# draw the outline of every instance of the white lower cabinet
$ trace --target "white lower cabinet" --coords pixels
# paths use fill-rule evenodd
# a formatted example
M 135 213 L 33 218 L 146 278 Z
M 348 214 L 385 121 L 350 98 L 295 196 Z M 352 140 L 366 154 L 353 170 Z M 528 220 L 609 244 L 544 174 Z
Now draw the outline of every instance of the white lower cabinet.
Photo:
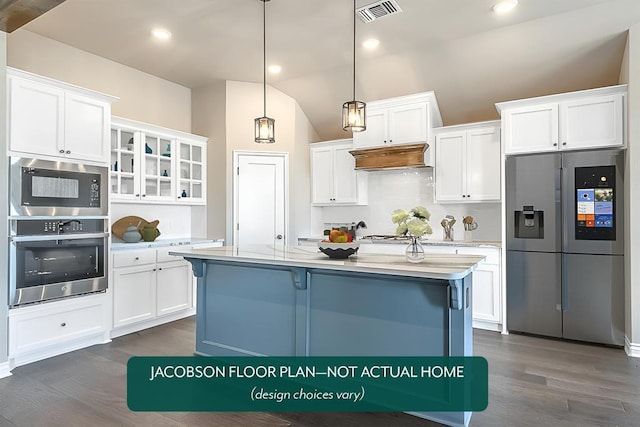
M 180 258 L 169 255 L 170 248 L 115 251 L 112 255 L 113 318 L 113 329 L 110 336 L 115 337 L 185 317 L 194 314 L 193 295 L 194 280 L 189 263 Z
M 504 293 L 501 284 L 501 266 L 500 249 L 492 247 L 473 247 L 450 245 L 435 245 L 423 244 L 426 257 L 431 253 L 448 254 L 461 254 L 485 256 L 485 258 L 472 273 L 473 283 L 473 294 L 472 298 L 473 304 L 473 326 L 477 328 L 503 332 L 503 319 L 502 302 Z M 376 253 L 394 255 L 404 255 L 408 244 L 394 243 L 361 243 L 358 252 L 360 254 L 371 254 Z
M 485 256 L 485 260 L 480 263 L 473 272 L 473 325 L 475 328 L 486 329 L 496 331 L 502 331 L 503 319 L 502 305 L 503 295 L 501 284 L 500 248 L 457 247 L 457 254 L 480 255 Z
M 14 308 L 9 311 L 9 360 L 11 368 L 40 360 L 96 344 L 108 342 L 110 328 L 108 294 L 102 293 L 93 295 L 83 296 L 29 306 Z

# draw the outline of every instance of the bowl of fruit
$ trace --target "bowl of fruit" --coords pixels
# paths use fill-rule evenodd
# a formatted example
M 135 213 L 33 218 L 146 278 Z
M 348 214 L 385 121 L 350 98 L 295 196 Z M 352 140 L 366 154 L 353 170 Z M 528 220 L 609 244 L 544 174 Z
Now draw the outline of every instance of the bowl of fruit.
M 343 230 L 332 230 L 328 236 L 328 240 L 323 240 L 318 243 L 319 250 L 330 258 L 335 259 L 345 259 L 357 252 L 359 247 L 359 243 L 353 241 L 353 235 Z

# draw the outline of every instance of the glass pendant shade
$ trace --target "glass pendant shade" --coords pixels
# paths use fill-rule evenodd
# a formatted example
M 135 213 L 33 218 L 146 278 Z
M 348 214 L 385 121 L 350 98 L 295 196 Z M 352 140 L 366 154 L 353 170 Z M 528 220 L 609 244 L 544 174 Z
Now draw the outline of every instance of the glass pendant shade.
M 355 101 L 344 102 L 342 110 L 342 127 L 344 131 L 358 132 L 366 130 L 366 104 L 362 101 Z
M 275 143 L 275 120 L 265 116 L 265 117 L 256 118 L 254 122 L 255 122 L 255 143 Z

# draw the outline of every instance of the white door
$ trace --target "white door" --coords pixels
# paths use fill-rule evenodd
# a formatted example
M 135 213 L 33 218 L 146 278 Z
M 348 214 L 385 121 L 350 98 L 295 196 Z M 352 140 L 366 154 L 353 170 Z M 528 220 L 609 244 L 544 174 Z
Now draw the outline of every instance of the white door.
M 460 201 L 467 200 L 462 195 L 466 196 L 465 175 L 465 160 L 463 155 L 466 136 L 464 131 L 445 133 L 436 136 L 436 149 L 435 194 L 436 201 L 441 202 Z
M 107 164 L 109 160 L 109 140 L 110 104 L 106 102 L 100 101 L 81 95 L 66 93 L 65 98 L 65 142 L 64 147 L 66 156 L 74 159 L 95 161 Z
M 500 132 L 499 128 L 493 127 L 477 129 L 467 131 L 466 152 L 466 196 L 468 201 L 493 200 L 500 200 L 500 161 L 501 157 L 500 146 Z
M 415 103 L 393 108 L 389 110 L 389 143 L 398 144 L 421 142 L 427 141 L 427 102 Z
M 532 152 L 557 151 L 559 139 L 558 128 L 559 117 L 558 114 L 558 104 L 546 104 L 542 105 L 518 108 L 503 111 L 503 119 L 505 143 L 505 154 L 512 154 Z
M 236 174 L 236 184 L 234 188 L 234 245 L 240 248 L 250 245 L 265 245 L 284 246 L 286 241 L 286 220 L 287 210 L 286 201 L 287 171 L 288 165 L 287 154 L 275 153 L 236 153 L 234 157 L 234 167 Z

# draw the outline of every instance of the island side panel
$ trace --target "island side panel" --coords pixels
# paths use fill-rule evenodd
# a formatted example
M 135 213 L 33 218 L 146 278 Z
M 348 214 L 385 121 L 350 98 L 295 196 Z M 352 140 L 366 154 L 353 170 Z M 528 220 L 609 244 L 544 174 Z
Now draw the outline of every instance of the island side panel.
M 213 356 L 254 356 L 258 355 L 285 356 L 304 355 L 305 326 L 306 316 L 306 275 L 304 269 L 273 267 L 258 265 L 206 261 L 206 275 L 198 279 L 197 317 L 196 332 L 196 354 Z
M 449 324 L 448 294 L 446 281 L 386 275 L 352 274 L 317 269 L 311 271 L 309 286 L 309 353 L 313 356 L 439 356 L 448 355 L 450 329 Z

